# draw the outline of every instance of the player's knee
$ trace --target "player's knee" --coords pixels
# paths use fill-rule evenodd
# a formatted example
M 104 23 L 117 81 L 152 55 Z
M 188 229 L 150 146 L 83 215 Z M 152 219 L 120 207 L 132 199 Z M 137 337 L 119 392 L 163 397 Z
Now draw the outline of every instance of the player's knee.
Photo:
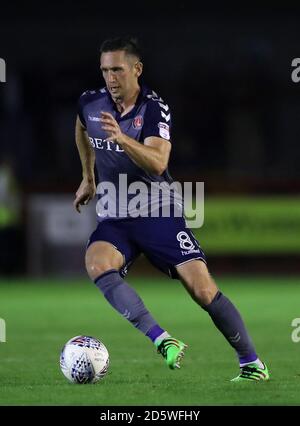
M 203 307 L 207 306 L 208 305 L 212 302 L 214 298 L 217 293 L 217 289 L 211 286 L 205 287 L 197 287 L 197 285 L 194 289 L 194 297 L 197 302 Z
M 115 257 L 112 253 L 108 253 L 104 251 L 94 249 L 90 250 L 88 249 L 86 253 L 85 260 L 86 269 L 89 276 L 92 280 L 94 280 L 106 272 L 113 269 L 119 270 L 122 265 L 122 257 L 116 256 Z
M 191 274 L 185 279 L 185 283 L 192 297 L 199 305 L 203 307 L 210 304 L 214 298 L 218 291 L 217 285 L 216 284 L 210 275 L 205 264 L 200 264 L 196 271 Z
M 111 262 L 105 262 L 94 261 L 90 262 L 87 262 L 86 265 L 86 269 L 88 274 L 92 281 L 93 280 L 94 280 L 106 272 L 110 270 L 115 269 L 110 263 Z

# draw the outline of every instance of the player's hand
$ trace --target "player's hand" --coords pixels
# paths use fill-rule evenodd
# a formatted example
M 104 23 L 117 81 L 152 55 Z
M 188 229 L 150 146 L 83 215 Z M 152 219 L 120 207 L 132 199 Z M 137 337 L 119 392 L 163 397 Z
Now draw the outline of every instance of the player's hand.
M 119 125 L 115 119 L 110 113 L 101 111 L 103 112 L 101 112 L 100 120 L 102 124 L 101 128 L 107 132 L 108 136 L 105 140 L 106 141 L 107 140 L 115 142 L 121 145 L 122 143 L 123 134 L 120 129 Z
M 93 199 L 96 193 L 96 186 L 94 181 L 88 181 L 87 179 L 83 179 L 76 193 L 76 197 L 73 203 L 73 205 L 79 214 L 80 213 L 81 213 L 80 209 L 80 205 L 87 205 L 90 200 Z

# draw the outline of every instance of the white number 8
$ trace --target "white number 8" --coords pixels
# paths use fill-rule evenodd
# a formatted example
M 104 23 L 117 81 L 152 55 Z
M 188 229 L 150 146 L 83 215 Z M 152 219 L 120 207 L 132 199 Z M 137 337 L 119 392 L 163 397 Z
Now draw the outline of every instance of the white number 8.
M 177 234 L 177 239 L 180 243 L 180 247 L 183 249 L 187 250 L 191 250 L 195 248 L 195 247 L 187 233 L 183 231 L 182 231 Z

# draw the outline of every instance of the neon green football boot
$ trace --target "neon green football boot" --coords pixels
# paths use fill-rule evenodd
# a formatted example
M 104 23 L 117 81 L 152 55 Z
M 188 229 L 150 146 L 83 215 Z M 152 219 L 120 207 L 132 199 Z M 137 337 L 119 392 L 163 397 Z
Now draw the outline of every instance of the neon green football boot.
M 165 358 L 166 362 L 170 369 L 180 368 L 180 362 L 184 355 L 184 351 L 187 345 L 180 341 L 172 337 L 169 337 L 164 339 L 156 345 L 158 354 L 159 353 Z
M 244 366 L 240 368 L 240 374 L 236 377 L 230 380 L 233 382 L 257 381 L 268 381 L 270 378 L 269 372 L 267 367 L 265 363 L 263 363 L 264 367 L 265 368 L 260 368 L 256 363 L 252 363 Z

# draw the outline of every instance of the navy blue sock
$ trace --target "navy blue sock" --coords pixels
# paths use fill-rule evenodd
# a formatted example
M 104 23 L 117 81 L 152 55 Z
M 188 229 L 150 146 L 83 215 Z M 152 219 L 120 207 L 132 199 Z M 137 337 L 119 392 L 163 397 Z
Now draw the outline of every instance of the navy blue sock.
M 106 272 L 94 280 L 95 283 L 109 303 L 124 317 L 135 327 L 148 337 L 154 342 L 155 339 L 165 331 L 157 323 L 146 308 L 143 302 L 136 292 L 122 279 L 118 271 L 113 269 Z
M 258 358 L 255 349 L 246 329 L 242 319 L 238 311 L 228 298 L 224 296 L 221 292 L 218 292 L 212 302 L 208 305 L 203 307 L 209 314 L 217 328 L 218 328 L 230 344 L 235 350 L 239 359 L 240 364 L 252 362 Z

